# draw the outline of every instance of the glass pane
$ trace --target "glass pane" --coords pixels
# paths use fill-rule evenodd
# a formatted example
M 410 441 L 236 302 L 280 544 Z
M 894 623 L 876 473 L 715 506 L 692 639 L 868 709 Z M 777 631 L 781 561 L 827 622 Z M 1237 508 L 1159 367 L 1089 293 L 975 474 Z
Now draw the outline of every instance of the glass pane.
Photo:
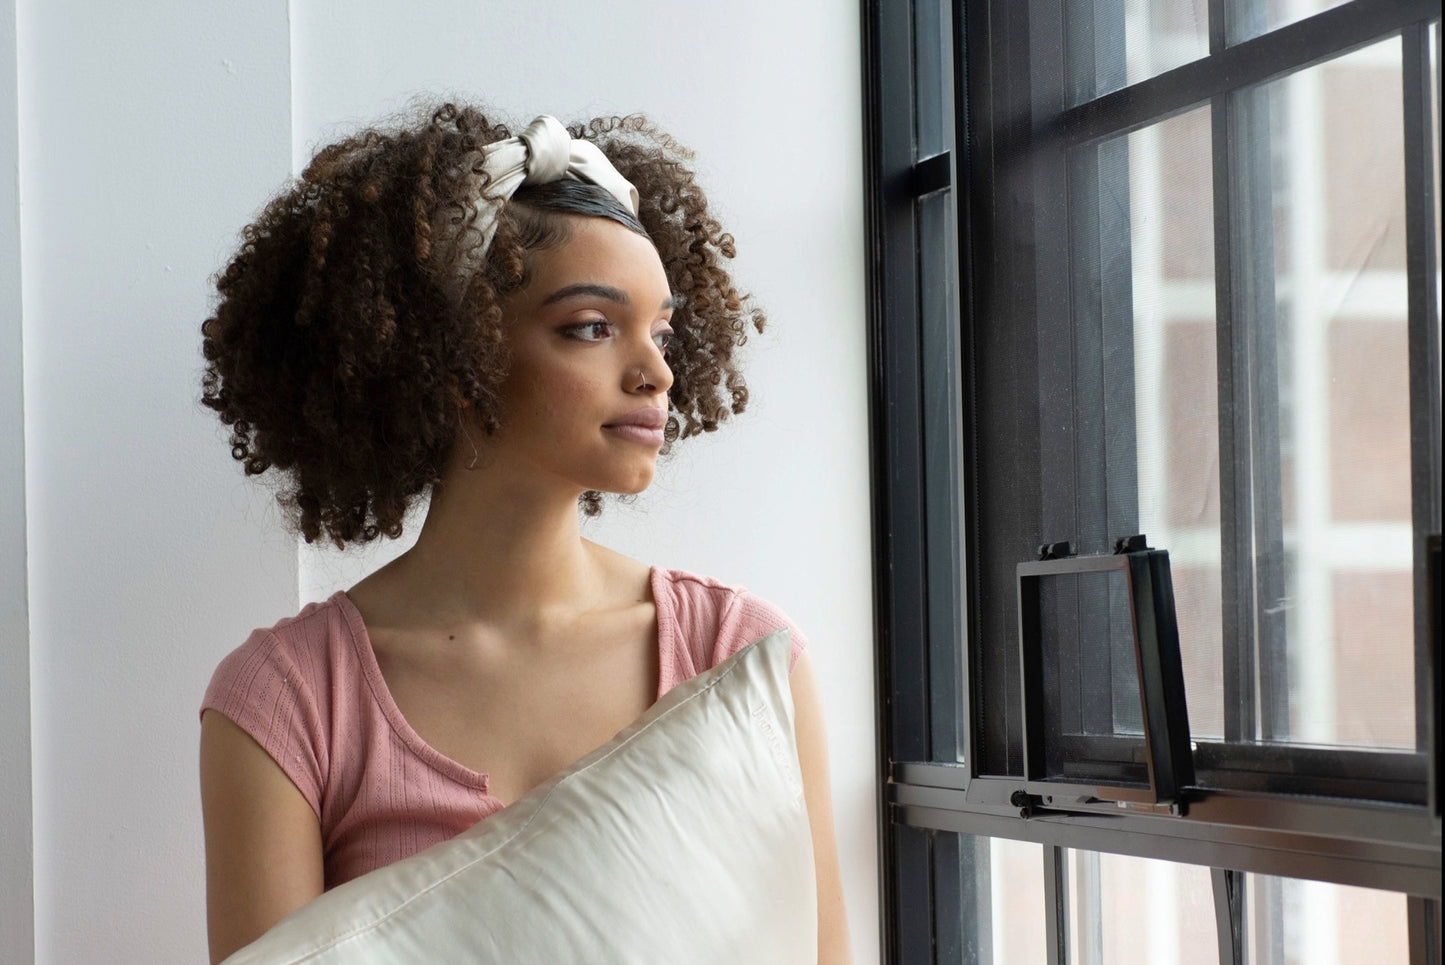
M 1208 52 L 1208 0 L 1068 0 L 1065 9 L 1069 72 L 1069 104 L 1075 105 L 1206 56 Z
M 1210 870 L 1204 867 L 1103 853 L 1069 850 L 1068 854 L 1069 922 L 1069 962 L 1073 965 L 1125 965 L 1168 962 L 1177 965 L 1219 965 Z
M 1270 433 L 1255 439 L 1256 493 L 1278 487 L 1280 521 L 1261 520 L 1262 527 L 1276 526 L 1282 540 L 1283 584 L 1274 588 L 1261 576 L 1257 621 L 1277 626 L 1285 654 L 1271 658 L 1269 633 L 1261 633 L 1261 674 L 1284 686 L 1260 694 L 1260 737 L 1332 744 L 1414 748 L 1411 498 L 1400 41 L 1395 38 L 1285 78 L 1239 100 L 1266 105 L 1270 195 L 1272 218 L 1259 220 L 1254 246 L 1263 254 L 1255 272 L 1274 274 L 1275 369 L 1263 362 L 1255 385 L 1278 401 L 1277 475 L 1271 477 Z M 1259 572 L 1276 565 L 1265 543 L 1256 548 Z
M 949 5 L 941 0 L 917 0 L 914 8 L 916 157 L 922 159 L 952 149 L 952 95 L 953 71 L 951 54 Z
M 948 696 L 933 703 L 932 754 L 934 760 L 962 759 L 962 688 L 951 683 L 963 679 L 958 662 L 964 650 L 963 631 L 960 508 L 960 468 L 962 464 L 959 323 L 955 215 L 952 191 L 944 190 L 918 200 L 916 209 L 919 244 L 919 312 L 920 318 L 923 437 L 925 480 L 925 524 L 929 537 L 926 548 L 930 574 L 959 574 L 955 579 L 932 578 L 926 586 L 931 677 L 937 694 Z
M 1095 523 L 1079 521 L 1076 532 L 1097 528 L 1105 538 L 1144 532 L 1151 546 L 1170 551 L 1191 732 L 1196 739 L 1223 736 L 1223 648 L 1221 578 L 1219 421 L 1216 351 L 1211 111 L 1204 106 L 1074 154 L 1070 166 L 1070 189 L 1075 229 L 1074 310 L 1078 347 L 1072 364 L 1078 379 L 1100 381 L 1076 389 L 1077 405 L 1103 407 L 1102 426 L 1088 437 L 1089 418 L 1080 415 L 1074 443 L 1079 486 L 1087 492 L 1092 465 L 1107 466 L 1109 494 L 1099 506 L 1079 498 L 1080 511 L 1106 516 Z M 1089 546 L 1084 551 L 1106 552 L 1108 540 Z M 1122 386 L 1123 396 L 1109 394 Z
M 1250 874 L 1246 876 L 1246 936 L 1250 965 L 1348 965 L 1366 962 L 1376 965 L 1404 965 L 1409 962 L 1407 900 L 1405 894 L 1301 880 Z
M 1146 787 L 1150 784 L 1143 738 L 1143 712 L 1138 679 L 1129 583 L 1124 570 L 1062 574 L 1037 578 L 1039 617 L 1039 652 L 1044 700 L 1042 738 L 1042 779 L 1075 783 L 1124 784 Z M 1030 777 L 1039 772 L 1031 765 Z
M 1138 471 L 1141 532 L 1151 535 L 1151 545 L 1170 550 L 1191 734 L 1196 739 L 1223 736 L 1223 652 L 1219 478 L 1219 422 L 1210 109 L 1201 108 L 1130 135 L 1131 163 L 1134 167 L 1135 221 L 1132 281 L 1135 307 L 1136 408 L 1139 415 Z
M 996 965 L 1046 962 L 1046 930 L 1042 847 L 1037 844 L 994 838 L 989 840 L 992 961 Z
M 1343 4 L 1348 0 L 1266 0 L 1238 0 L 1230 5 L 1232 15 L 1229 30 L 1231 42 L 1239 42 Z

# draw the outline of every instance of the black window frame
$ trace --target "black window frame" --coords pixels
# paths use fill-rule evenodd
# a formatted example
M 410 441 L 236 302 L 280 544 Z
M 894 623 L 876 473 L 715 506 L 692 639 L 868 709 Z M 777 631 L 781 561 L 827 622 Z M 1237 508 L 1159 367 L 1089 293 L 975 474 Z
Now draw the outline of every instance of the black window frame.
M 987 961 L 987 842 L 996 836 L 1043 845 L 1050 956 L 1066 955 L 1064 849 L 1073 847 L 1212 867 L 1222 961 L 1239 961 L 1241 895 L 1245 873 L 1311 879 L 1409 894 L 1412 960 L 1439 961 L 1441 856 L 1435 743 L 1438 633 L 1430 602 L 1440 580 L 1426 563 L 1426 534 L 1438 532 L 1440 408 L 1419 402 L 1440 394 L 1438 362 L 1423 349 L 1437 337 L 1430 104 L 1429 31 L 1439 44 L 1439 7 L 1425 0 L 1353 0 L 1243 43 L 1225 43 L 1227 0 L 1210 0 L 1211 55 L 1068 109 L 1064 83 L 1030 55 L 1041 34 L 1061 26 L 1037 21 L 1048 0 L 863 0 L 869 302 L 869 372 L 875 533 L 881 884 L 887 961 Z M 1032 195 L 1037 169 L 1012 163 L 1029 151 L 1062 168 L 1065 147 L 1117 135 L 1208 102 L 1217 150 L 1253 119 L 1229 95 L 1392 35 L 1402 37 L 1404 89 L 1414 527 L 1417 751 L 1396 753 L 1239 742 L 1240 732 L 1259 723 L 1230 716 L 1224 740 L 1195 743 L 1196 794 L 1183 813 L 1103 802 L 1053 809 L 1023 792 L 1023 779 L 979 763 L 1015 760 L 1020 737 L 1008 719 L 984 719 L 973 699 L 981 685 L 1019 694 L 1018 664 L 1001 656 L 1016 640 L 985 640 L 976 584 L 980 435 L 973 346 L 998 334 L 980 321 L 980 312 L 1039 294 L 1012 290 L 974 254 L 981 245 L 1004 246 L 1024 259 L 1038 257 L 1028 238 L 1011 235 L 1009 217 Z M 1249 707 L 1253 660 L 1283 662 L 1267 625 L 1225 665 L 1226 705 Z M 1215 177 L 1216 260 L 1240 257 L 1240 215 L 1228 195 L 1253 189 L 1246 176 Z M 1216 291 L 1222 347 L 1243 351 L 1227 329 L 1261 291 L 1235 291 L 1228 271 Z M 1221 510 L 1249 538 L 1270 540 L 1243 506 L 1264 499 L 1241 468 L 1237 503 Z M 1022 218 L 1031 234 L 1047 221 L 1064 238 L 1066 212 L 1040 206 Z M 1032 122 L 1041 95 L 1060 100 L 1054 123 Z M 1221 392 L 1229 391 L 1233 359 L 1220 350 Z M 939 292 L 938 259 L 947 259 L 953 291 Z M 935 215 L 941 201 L 951 207 L 952 234 Z M 1265 406 L 1250 410 L 1249 419 L 1275 419 Z M 1238 427 L 1268 437 L 1269 425 Z

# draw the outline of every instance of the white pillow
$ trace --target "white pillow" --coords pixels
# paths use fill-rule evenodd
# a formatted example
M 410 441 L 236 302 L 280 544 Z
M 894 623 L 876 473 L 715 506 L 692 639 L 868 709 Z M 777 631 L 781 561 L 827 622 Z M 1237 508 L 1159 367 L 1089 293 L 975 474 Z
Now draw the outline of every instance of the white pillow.
M 689 963 L 815 963 L 817 918 L 813 854 L 794 737 L 787 630 L 780 630 L 673 690 L 616 738 L 510 806 L 449 841 L 350 881 L 318 897 L 225 961 L 227 965 L 300 962 L 431 963 Z

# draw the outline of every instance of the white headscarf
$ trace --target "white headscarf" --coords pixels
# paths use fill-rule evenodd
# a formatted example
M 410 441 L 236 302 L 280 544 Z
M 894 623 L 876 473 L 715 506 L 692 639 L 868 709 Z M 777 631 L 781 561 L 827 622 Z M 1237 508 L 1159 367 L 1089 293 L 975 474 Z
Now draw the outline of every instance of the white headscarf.
M 489 144 L 481 149 L 482 169 L 489 178 L 484 195 L 480 189 L 481 176 L 476 177 L 472 192 L 477 207 L 473 216 L 457 222 L 446 221 L 436 227 L 444 245 L 459 246 L 466 239 L 467 257 L 458 257 L 456 296 L 459 300 L 469 279 L 480 267 L 495 235 L 498 212 L 521 186 L 550 183 L 566 177 L 595 184 L 608 192 L 636 218 L 639 212 L 639 196 L 635 187 L 615 169 L 604 153 L 591 141 L 572 139 L 563 125 L 551 115 L 540 115 L 518 136 Z

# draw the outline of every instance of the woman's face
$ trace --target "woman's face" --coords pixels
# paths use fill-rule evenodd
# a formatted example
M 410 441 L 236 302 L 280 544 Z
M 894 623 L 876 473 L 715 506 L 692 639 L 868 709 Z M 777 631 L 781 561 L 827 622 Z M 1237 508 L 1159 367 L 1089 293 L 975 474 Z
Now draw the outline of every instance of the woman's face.
M 488 439 L 488 449 L 511 470 L 530 475 L 537 485 L 621 493 L 640 493 L 652 480 L 665 422 L 672 376 L 664 355 L 675 303 L 657 252 L 649 240 L 604 217 L 571 216 L 571 237 L 562 244 L 529 254 L 530 283 L 503 302 L 512 366 L 502 389 L 502 427 Z

